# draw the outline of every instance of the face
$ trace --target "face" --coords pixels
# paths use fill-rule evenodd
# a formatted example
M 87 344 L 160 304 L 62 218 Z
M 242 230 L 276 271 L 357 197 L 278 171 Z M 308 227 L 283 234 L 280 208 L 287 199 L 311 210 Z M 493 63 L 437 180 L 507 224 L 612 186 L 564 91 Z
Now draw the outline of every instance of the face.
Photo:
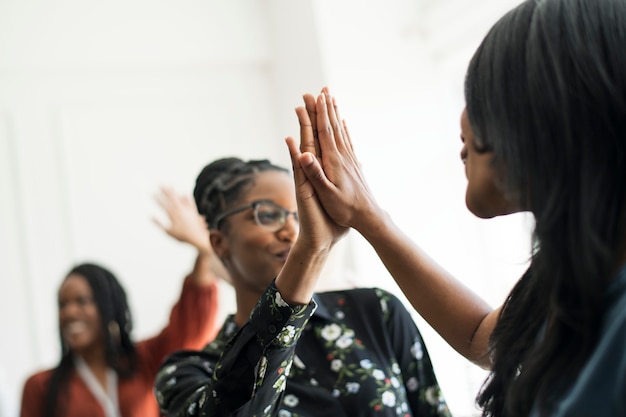
M 215 251 L 224 262 L 236 287 L 240 290 L 246 290 L 256 293 L 264 291 L 272 280 L 276 277 L 286 261 L 287 256 L 298 235 L 299 226 L 293 215 L 288 215 L 286 222 L 283 227 L 273 232 L 256 224 L 252 207 L 240 212 L 229 216 L 225 219 L 220 231 L 211 233 L 211 239 Z M 277 171 L 266 171 L 257 175 L 252 186 L 240 198 L 233 208 L 245 205 L 257 200 L 269 200 L 294 213 L 297 209 L 293 180 L 290 174 Z
M 463 143 L 461 158 L 465 166 L 465 170 L 468 181 L 466 193 L 466 205 L 471 212 L 481 218 L 489 218 L 512 213 L 518 211 L 517 204 L 514 198 L 507 196 L 503 189 L 503 174 L 492 164 L 493 152 L 484 148 L 475 136 L 472 131 L 466 110 L 464 110 L 461 117 L 461 139 Z
M 103 341 L 103 333 L 100 321 L 100 315 L 94 300 L 92 291 L 86 279 L 82 275 L 72 274 L 65 279 L 60 288 L 58 294 L 59 316 L 59 323 L 63 339 L 72 351 L 79 353 L 93 349 L 102 345 Z

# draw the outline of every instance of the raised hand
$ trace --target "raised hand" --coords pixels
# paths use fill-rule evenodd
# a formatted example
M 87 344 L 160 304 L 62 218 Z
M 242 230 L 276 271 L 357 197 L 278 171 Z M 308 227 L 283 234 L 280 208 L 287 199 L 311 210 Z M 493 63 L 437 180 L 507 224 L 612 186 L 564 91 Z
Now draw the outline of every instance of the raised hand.
M 299 164 L 310 183 L 315 190 L 316 195 L 328 215 L 338 224 L 357 229 L 372 216 L 376 216 L 380 210 L 366 182 L 359 162 L 356 156 L 345 122 L 340 118 L 336 101 L 330 94 L 326 87 L 316 99 L 310 93 L 304 96 L 305 106 L 296 109 L 301 127 L 301 131 L 308 128 L 312 133 L 310 141 L 307 136 L 306 146 L 298 157 Z M 306 113 L 307 118 L 301 117 L 301 113 Z
M 320 150 L 316 146 L 314 125 L 307 111 L 299 107 L 296 111 L 300 124 L 300 146 L 298 147 L 294 139 L 290 137 L 286 139 L 292 161 L 300 221 L 301 239 L 306 239 L 309 246 L 316 247 L 331 246 L 347 233 L 348 228 L 337 224 L 326 213 L 322 207 L 310 182 L 300 166 L 299 159 L 303 152 L 318 155 Z
M 198 212 L 194 201 L 190 196 L 180 195 L 169 187 L 161 187 L 160 193 L 155 196 L 155 200 L 168 216 L 169 224 L 165 223 L 154 216 L 153 222 L 173 238 L 179 241 L 191 244 L 200 251 L 206 253 L 213 253 L 209 239 L 209 231 L 205 220 Z

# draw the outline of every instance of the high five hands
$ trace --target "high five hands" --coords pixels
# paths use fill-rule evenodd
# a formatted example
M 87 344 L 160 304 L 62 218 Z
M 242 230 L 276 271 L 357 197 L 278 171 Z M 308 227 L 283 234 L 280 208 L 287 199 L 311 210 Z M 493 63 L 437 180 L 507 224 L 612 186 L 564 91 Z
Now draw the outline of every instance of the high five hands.
M 295 108 L 300 125 L 301 144 L 297 162 L 311 185 L 314 189 L 318 199 L 326 212 L 338 225 L 359 229 L 363 224 L 377 215 L 380 210 L 366 182 L 359 162 L 356 156 L 345 121 L 341 119 L 335 98 L 331 96 L 328 88 L 324 87 L 317 98 L 310 94 L 303 95 L 304 106 Z

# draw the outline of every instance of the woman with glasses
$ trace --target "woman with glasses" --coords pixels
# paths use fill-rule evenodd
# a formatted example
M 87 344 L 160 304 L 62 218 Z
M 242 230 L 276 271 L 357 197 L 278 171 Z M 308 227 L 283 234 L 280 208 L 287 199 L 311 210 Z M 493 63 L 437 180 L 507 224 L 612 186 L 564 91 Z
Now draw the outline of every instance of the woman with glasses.
M 208 242 L 208 231 L 191 198 L 179 195 L 169 188 L 164 188 L 156 199 L 169 218 L 169 223 L 156 222 L 171 237 L 195 247 L 198 252 L 193 270 L 184 280 L 179 300 L 173 308 L 167 325 L 157 336 L 134 342 L 131 335 L 133 321 L 124 288 L 114 274 L 103 266 L 91 263 L 84 263 L 71 268 L 58 289 L 59 331 L 61 345 L 61 359 L 55 368 L 39 372 L 29 377 L 23 388 L 20 417 L 159 417 L 159 410 L 153 392 L 153 382 L 160 364 L 167 354 L 179 349 L 200 348 L 215 336 L 218 305 L 218 279 L 225 276 L 222 265 L 215 262 L 215 256 Z
M 329 221 L 300 171 L 295 172 L 296 192 L 291 173 L 265 160 L 245 161 L 235 158 L 226 158 L 215 161 L 204 168 L 197 179 L 194 194 L 199 211 L 207 217 L 213 249 L 226 267 L 236 293 L 237 311 L 227 319 L 217 337 L 201 351 L 183 351 L 171 355 L 163 365 L 156 381 L 156 394 L 163 413 L 169 416 L 325 416 L 329 417 L 390 416 L 450 416 L 440 392 L 426 348 L 411 316 L 396 297 L 380 289 L 354 289 L 312 294 L 329 250 L 347 230 Z M 292 158 L 300 152 L 289 141 Z

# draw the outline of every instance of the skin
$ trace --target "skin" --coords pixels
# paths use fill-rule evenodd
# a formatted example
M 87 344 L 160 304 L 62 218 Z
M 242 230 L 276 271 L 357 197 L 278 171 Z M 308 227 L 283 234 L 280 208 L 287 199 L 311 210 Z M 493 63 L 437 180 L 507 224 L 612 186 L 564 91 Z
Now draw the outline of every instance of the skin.
M 240 327 L 244 324 L 261 294 L 258 289 L 267 285 L 278 268 L 279 270 L 275 283 L 283 300 L 292 305 L 302 305 L 310 303 L 331 248 L 347 233 L 348 228 L 338 224 L 330 218 L 321 205 L 315 190 L 298 162 L 303 153 L 310 154 L 315 158 L 321 156 L 315 145 L 314 130 L 305 111 L 298 111 L 298 117 L 301 125 L 300 145 L 291 137 L 285 138 L 290 155 L 293 168 L 293 183 L 289 183 L 277 179 L 282 177 L 274 175 L 275 182 L 266 177 L 271 184 L 265 184 L 264 179 L 259 176 L 254 186 L 245 196 L 248 201 L 263 197 L 270 197 L 288 210 L 294 210 L 293 204 L 288 202 L 289 196 L 295 196 L 297 210 L 300 220 L 300 232 L 293 236 L 294 221 L 291 215 L 284 228 L 276 232 L 253 230 L 249 211 L 229 219 L 228 226 L 233 229 L 237 227 L 236 221 L 249 230 L 250 234 L 243 234 L 238 241 L 233 230 L 229 234 L 212 230 L 210 235 L 213 248 L 224 262 L 235 287 L 237 302 L 236 322 Z M 276 256 L 276 250 L 280 253 L 290 245 L 289 252 L 283 264 L 282 255 Z M 253 270 L 253 264 L 261 268 L 262 274 Z M 252 270 L 257 279 L 248 273 Z M 272 197 L 268 194 L 276 192 Z
M 502 175 L 493 164 L 493 152 L 485 151 L 473 132 L 465 108 L 461 116 L 461 138 L 463 145 L 460 156 L 465 166 L 465 171 L 468 182 L 466 193 L 466 206 L 473 214 L 480 218 L 490 218 L 513 213 L 519 211 L 518 203 L 505 193 L 502 186 Z
M 58 293 L 59 315 L 59 325 L 64 339 L 71 350 L 76 354 L 81 356 L 91 366 L 94 373 L 104 387 L 106 379 L 105 377 L 106 367 L 104 341 L 104 335 L 100 319 L 100 314 L 94 300 L 92 290 L 85 278 L 79 274 L 70 274 L 63 282 Z
M 327 213 L 337 224 L 356 229 L 370 243 L 413 306 L 432 327 L 454 348 L 468 359 L 485 368 L 490 368 L 489 339 L 497 320 L 500 309 L 492 309 L 487 303 L 435 262 L 398 227 L 376 201 L 365 180 L 345 124 L 340 118 L 335 100 L 326 88 L 316 97 L 308 94 L 304 96 L 304 106 L 297 109 L 302 131 L 307 125 L 319 133 L 311 138 L 310 149 L 319 149 L 314 153 L 302 153 L 297 161 L 315 190 L 317 197 Z M 462 136 L 464 143 L 461 155 L 466 167 L 468 182 L 467 197 L 468 207 L 482 217 L 491 217 L 516 211 L 516 201 L 510 201 L 497 185 L 497 175 L 491 164 L 491 154 L 478 152 L 474 144 L 474 138 L 466 114 L 462 119 Z M 309 116 L 304 119 L 301 114 Z
M 299 224 L 292 216 L 288 216 L 285 225 L 274 233 L 254 223 L 253 208 L 234 214 L 226 218 L 221 229 L 211 230 L 211 243 L 215 252 L 224 264 L 235 288 L 238 308 L 235 320 L 239 326 L 244 324 L 256 303 L 272 280 L 277 276 L 283 267 L 299 233 Z M 297 205 L 293 180 L 288 173 L 277 171 L 266 171 L 256 175 L 253 186 L 249 187 L 232 207 L 239 207 L 258 200 L 269 200 L 291 211 L 297 210 Z

